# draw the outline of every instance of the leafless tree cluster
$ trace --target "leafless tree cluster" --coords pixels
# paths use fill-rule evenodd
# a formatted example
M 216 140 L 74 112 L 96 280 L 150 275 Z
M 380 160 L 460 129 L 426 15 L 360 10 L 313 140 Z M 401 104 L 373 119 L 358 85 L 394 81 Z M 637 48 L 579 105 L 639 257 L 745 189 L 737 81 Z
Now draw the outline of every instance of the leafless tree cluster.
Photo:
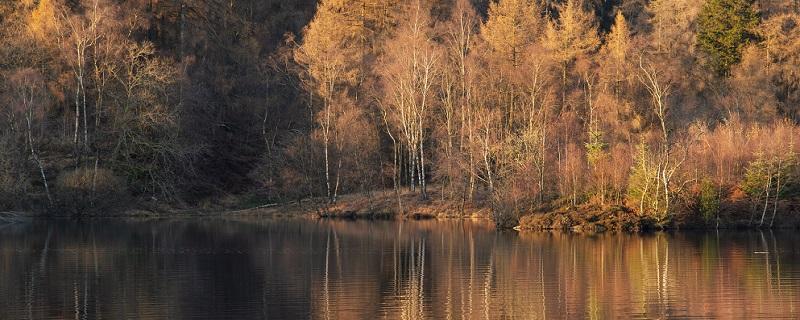
M 713 179 L 718 173 L 698 170 L 695 149 L 735 121 L 766 130 L 777 123 L 797 123 L 795 90 L 784 62 L 794 58 L 773 56 L 772 42 L 784 49 L 779 54 L 787 54 L 799 38 L 789 30 L 774 27 L 794 28 L 795 13 L 768 14 L 756 32 L 766 35 L 742 52 L 742 62 L 734 67 L 730 77 L 717 76 L 705 68 L 705 55 L 696 48 L 697 18 L 705 8 L 703 3 L 684 1 L 657 1 L 621 5 L 606 13 L 586 1 L 541 2 L 533 0 L 491 0 L 484 18 L 470 1 L 452 1 L 445 15 L 438 15 L 438 6 L 427 2 L 381 3 L 402 18 L 377 31 L 336 16 L 359 15 L 364 13 L 337 1 L 324 1 L 298 43 L 296 60 L 304 71 L 302 78 L 315 85 L 307 87 L 312 112 L 317 114 L 317 128 L 327 149 L 332 97 L 357 105 L 388 141 L 391 147 L 379 149 L 391 165 L 388 173 L 396 192 L 405 187 L 419 191 L 421 199 L 429 198 L 427 182 L 434 182 L 442 199 L 491 206 L 498 222 L 513 221 L 519 215 L 564 205 L 577 206 L 587 203 L 625 206 L 660 223 L 667 223 L 676 212 L 698 211 L 696 194 L 702 179 Z M 741 186 L 747 178 L 743 171 L 730 180 L 714 182 L 723 197 Z M 738 151 L 750 164 L 765 140 Z M 335 179 L 329 178 L 331 160 L 324 157 L 326 186 Z M 783 141 L 776 147 L 788 152 L 797 149 L 790 141 Z M 358 21 L 375 20 L 364 14 Z
M 718 220 L 722 211 L 745 206 L 760 210 L 759 225 L 797 198 L 797 124 L 800 119 L 800 16 L 793 4 L 758 7 L 746 0 L 558 1 L 522 0 L 412 0 L 232 1 L 42 0 L 0 4 L 2 115 L 0 181 L 4 200 L 31 193 L 43 207 L 58 207 L 65 190 L 93 206 L 103 188 L 116 188 L 146 198 L 196 199 L 252 190 L 269 200 L 294 200 L 317 196 L 336 202 L 342 194 L 393 188 L 402 212 L 402 192 L 419 192 L 420 201 L 440 200 L 466 206 L 489 206 L 499 224 L 513 224 L 520 215 L 562 207 L 621 206 L 659 223 L 669 223 L 677 213 L 690 213 Z M 736 59 L 722 74 L 709 67 L 714 57 L 697 37 L 717 3 L 727 2 L 761 11 L 758 22 L 740 42 L 724 49 Z

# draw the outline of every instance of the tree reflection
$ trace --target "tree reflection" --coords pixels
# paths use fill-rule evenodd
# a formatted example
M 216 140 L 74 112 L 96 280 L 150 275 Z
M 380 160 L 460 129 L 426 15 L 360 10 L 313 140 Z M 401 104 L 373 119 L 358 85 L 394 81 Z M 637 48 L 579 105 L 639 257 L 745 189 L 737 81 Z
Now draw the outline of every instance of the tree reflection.
M 304 318 L 327 319 L 364 318 L 460 318 L 483 319 L 508 318 L 541 319 L 555 318 L 708 317 L 714 318 L 797 317 L 800 298 L 800 251 L 793 246 L 799 236 L 777 232 L 660 233 L 639 235 L 607 234 L 592 236 L 551 233 L 498 233 L 485 223 L 465 221 L 375 222 L 284 220 L 207 220 L 74 223 L 36 223 L 5 228 L 0 237 L 0 308 L 8 318 L 258 318 Z

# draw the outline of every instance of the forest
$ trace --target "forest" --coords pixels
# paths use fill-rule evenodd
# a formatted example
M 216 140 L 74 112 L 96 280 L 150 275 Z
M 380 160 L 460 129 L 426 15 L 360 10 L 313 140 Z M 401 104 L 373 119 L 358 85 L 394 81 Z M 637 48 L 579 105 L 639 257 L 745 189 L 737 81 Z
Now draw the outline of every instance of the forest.
M 198 207 L 215 205 L 231 197 L 259 204 L 300 202 L 313 198 L 331 208 L 345 196 L 387 197 L 398 214 L 413 213 L 415 203 L 447 204 L 456 215 L 468 208 L 483 208 L 500 227 L 547 217 L 549 227 L 577 212 L 595 212 L 654 226 L 800 226 L 800 99 L 800 0 L 93 0 L 17 0 L 0 2 L 0 211 L 28 211 L 54 215 L 90 216 L 142 206 Z

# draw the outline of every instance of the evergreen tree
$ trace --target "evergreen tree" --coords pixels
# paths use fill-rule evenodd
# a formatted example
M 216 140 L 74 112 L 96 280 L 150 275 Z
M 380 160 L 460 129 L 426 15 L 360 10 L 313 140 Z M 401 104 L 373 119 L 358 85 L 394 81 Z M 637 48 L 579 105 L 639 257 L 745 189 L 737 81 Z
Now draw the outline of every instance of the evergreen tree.
M 753 7 L 753 0 L 709 0 L 703 7 L 698 19 L 698 32 L 697 45 L 708 57 L 708 64 L 718 75 L 728 75 L 731 67 L 740 61 L 742 50 L 745 46 L 755 39 L 755 29 L 759 23 L 759 14 Z

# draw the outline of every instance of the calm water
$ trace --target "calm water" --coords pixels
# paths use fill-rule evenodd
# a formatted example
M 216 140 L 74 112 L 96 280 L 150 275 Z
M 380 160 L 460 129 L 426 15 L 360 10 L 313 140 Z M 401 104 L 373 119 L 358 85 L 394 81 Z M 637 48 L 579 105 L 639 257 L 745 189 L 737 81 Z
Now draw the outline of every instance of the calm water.
M 104 221 L 78 223 L 59 221 L 0 227 L 0 319 L 90 319 L 161 318 L 250 319 L 501 318 L 535 319 L 540 318 L 800 318 L 800 237 L 790 232 L 729 232 L 583 236 L 543 233 L 497 232 L 485 223 L 456 221 L 372 222 L 251 219 L 244 221 L 199 219 L 138 222 Z

